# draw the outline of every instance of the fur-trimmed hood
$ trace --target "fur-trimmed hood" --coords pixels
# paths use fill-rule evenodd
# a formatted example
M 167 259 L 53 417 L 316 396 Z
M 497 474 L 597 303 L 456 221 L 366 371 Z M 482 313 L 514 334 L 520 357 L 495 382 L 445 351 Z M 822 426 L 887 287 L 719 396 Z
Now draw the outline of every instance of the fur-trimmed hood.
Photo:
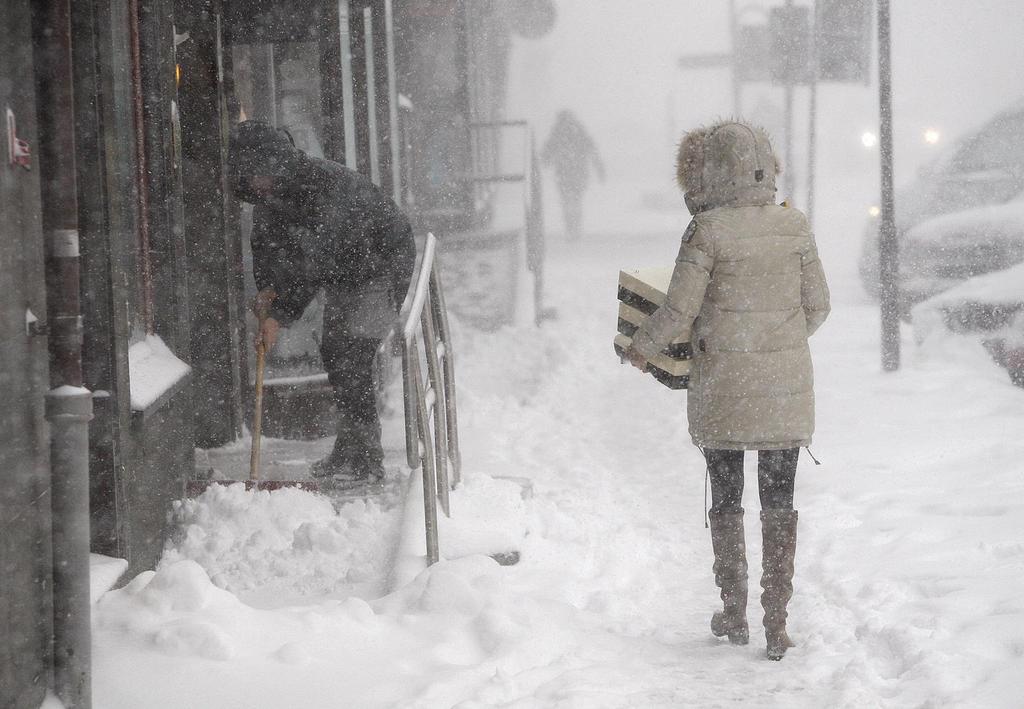
M 693 213 L 724 206 L 750 206 L 768 204 L 775 200 L 776 176 L 782 169 L 772 148 L 769 136 L 764 129 L 738 120 L 726 120 L 688 132 L 681 141 L 677 155 L 677 181 L 684 194 L 688 208 Z

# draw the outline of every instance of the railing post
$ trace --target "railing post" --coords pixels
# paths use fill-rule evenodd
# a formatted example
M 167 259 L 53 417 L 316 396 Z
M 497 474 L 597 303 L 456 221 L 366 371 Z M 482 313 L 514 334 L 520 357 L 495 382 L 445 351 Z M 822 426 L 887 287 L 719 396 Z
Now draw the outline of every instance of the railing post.
M 450 516 L 449 485 L 447 470 L 447 458 L 448 448 L 446 432 L 447 420 L 443 413 L 444 395 L 443 376 L 438 363 L 437 342 L 434 324 L 434 313 L 429 290 L 421 320 L 421 324 L 426 354 L 428 381 L 430 386 L 429 392 L 433 394 L 433 400 L 428 402 L 429 409 L 427 413 L 428 421 L 433 420 L 435 472 L 438 493 L 446 516 Z
M 427 558 L 429 565 L 439 560 L 437 517 L 437 502 L 440 498 L 445 515 L 450 515 L 448 465 L 450 460 L 458 476 L 460 464 L 457 441 L 454 389 L 454 370 L 452 362 L 450 335 L 435 257 L 437 239 L 429 233 L 419 272 L 415 291 L 404 314 L 402 336 L 403 384 L 407 462 L 413 470 L 422 467 Z M 422 336 L 424 357 L 427 363 L 427 381 L 424 381 L 420 360 L 421 356 L 417 329 Z
M 413 357 L 412 362 L 412 373 L 414 377 L 416 394 L 416 415 L 419 438 L 416 446 L 421 450 L 423 485 L 426 548 L 428 565 L 435 563 L 439 560 L 439 547 L 437 523 L 437 486 L 434 445 L 429 432 L 429 416 L 425 404 L 425 397 L 418 357 Z
M 442 376 L 445 412 L 445 423 L 447 434 L 447 454 L 452 466 L 452 485 L 457 486 L 461 481 L 461 458 L 458 434 L 456 400 L 456 394 L 454 384 L 454 354 L 451 341 L 446 305 L 436 264 L 431 273 L 432 304 L 438 337 L 442 344 L 443 350 L 439 358 L 442 369 Z

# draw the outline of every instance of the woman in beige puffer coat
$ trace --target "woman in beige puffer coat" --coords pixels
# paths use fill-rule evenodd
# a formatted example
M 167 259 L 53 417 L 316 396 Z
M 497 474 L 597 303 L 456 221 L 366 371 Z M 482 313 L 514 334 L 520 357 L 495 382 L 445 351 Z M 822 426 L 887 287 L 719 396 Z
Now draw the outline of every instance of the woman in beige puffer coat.
M 694 349 L 687 406 L 690 435 L 707 459 L 713 502 L 709 517 L 715 556 L 714 571 L 724 608 L 712 617 L 712 632 L 740 645 L 749 641 L 746 616 L 747 578 L 741 499 L 743 484 L 743 451 L 757 449 L 763 544 L 762 600 L 768 657 L 778 660 L 792 644 L 786 632 L 786 606 L 791 596 L 796 542 L 797 511 L 793 510 L 793 488 L 799 448 L 810 444 L 814 426 L 813 372 L 807 339 L 829 315 L 829 292 L 806 217 L 798 210 L 775 204 L 777 161 L 765 131 L 742 122 L 726 121 L 686 134 L 677 157 L 677 176 L 693 218 L 684 235 L 665 303 L 634 334 L 628 359 L 639 368 L 674 340 L 687 337 Z

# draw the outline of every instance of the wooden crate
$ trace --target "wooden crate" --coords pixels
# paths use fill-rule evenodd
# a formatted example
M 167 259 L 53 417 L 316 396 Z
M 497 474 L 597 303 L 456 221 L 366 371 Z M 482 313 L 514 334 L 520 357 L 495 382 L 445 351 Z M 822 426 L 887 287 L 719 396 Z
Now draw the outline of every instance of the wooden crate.
M 618 298 L 619 302 L 617 332 L 614 341 L 614 350 L 621 357 L 630 345 L 633 335 L 645 318 L 652 314 L 664 303 L 673 268 L 649 268 L 620 271 L 618 285 Z M 689 342 L 675 340 L 649 361 L 648 372 L 662 384 L 672 389 L 684 389 L 688 387 L 692 350 Z

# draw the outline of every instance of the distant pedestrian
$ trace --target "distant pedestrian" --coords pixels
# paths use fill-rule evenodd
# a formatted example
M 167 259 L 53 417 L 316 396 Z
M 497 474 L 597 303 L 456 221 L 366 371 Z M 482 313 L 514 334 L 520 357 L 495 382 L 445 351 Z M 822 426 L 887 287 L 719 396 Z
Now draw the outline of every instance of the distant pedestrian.
M 806 216 L 795 209 L 774 205 L 777 161 L 765 131 L 741 122 L 724 122 L 686 134 L 677 156 L 677 177 L 693 218 L 684 235 L 665 303 L 636 330 L 627 357 L 639 369 L 676 338 L 688 339 L 694 347 L 687 406 L 690 437 L 705 455 L 714 503 L 709 513 L 716 584 L 720 587 L 723 610 L 713 614 L 711 632 L 740 645 L 750 641 L 747 619 L 747 569 L 742 506 L 744 450 L 757 450 L 763 545 L 762 601 L 768 658 L 778 661 L 793 644 L 786 631 L 787 605 L 792 595 L 798 513 L 792 508 L 799 447 L 809 445 L 815 424 L 812 365 L 807 339 L 822 323 L 830 311 L 828 287 Z
M 604 182 L 605 170 L 596 146 L 590 135 L 571 111 L 561 110 L 548 138 L 543 147 L 541 157 L 543 163 L 553 169 L 562 205 L 566 232 L 569 240 L 578 240 L 582 233 L 582 206 L 583 196 L 590 182 L 590 169 L 592 165 L 600 180 Z

